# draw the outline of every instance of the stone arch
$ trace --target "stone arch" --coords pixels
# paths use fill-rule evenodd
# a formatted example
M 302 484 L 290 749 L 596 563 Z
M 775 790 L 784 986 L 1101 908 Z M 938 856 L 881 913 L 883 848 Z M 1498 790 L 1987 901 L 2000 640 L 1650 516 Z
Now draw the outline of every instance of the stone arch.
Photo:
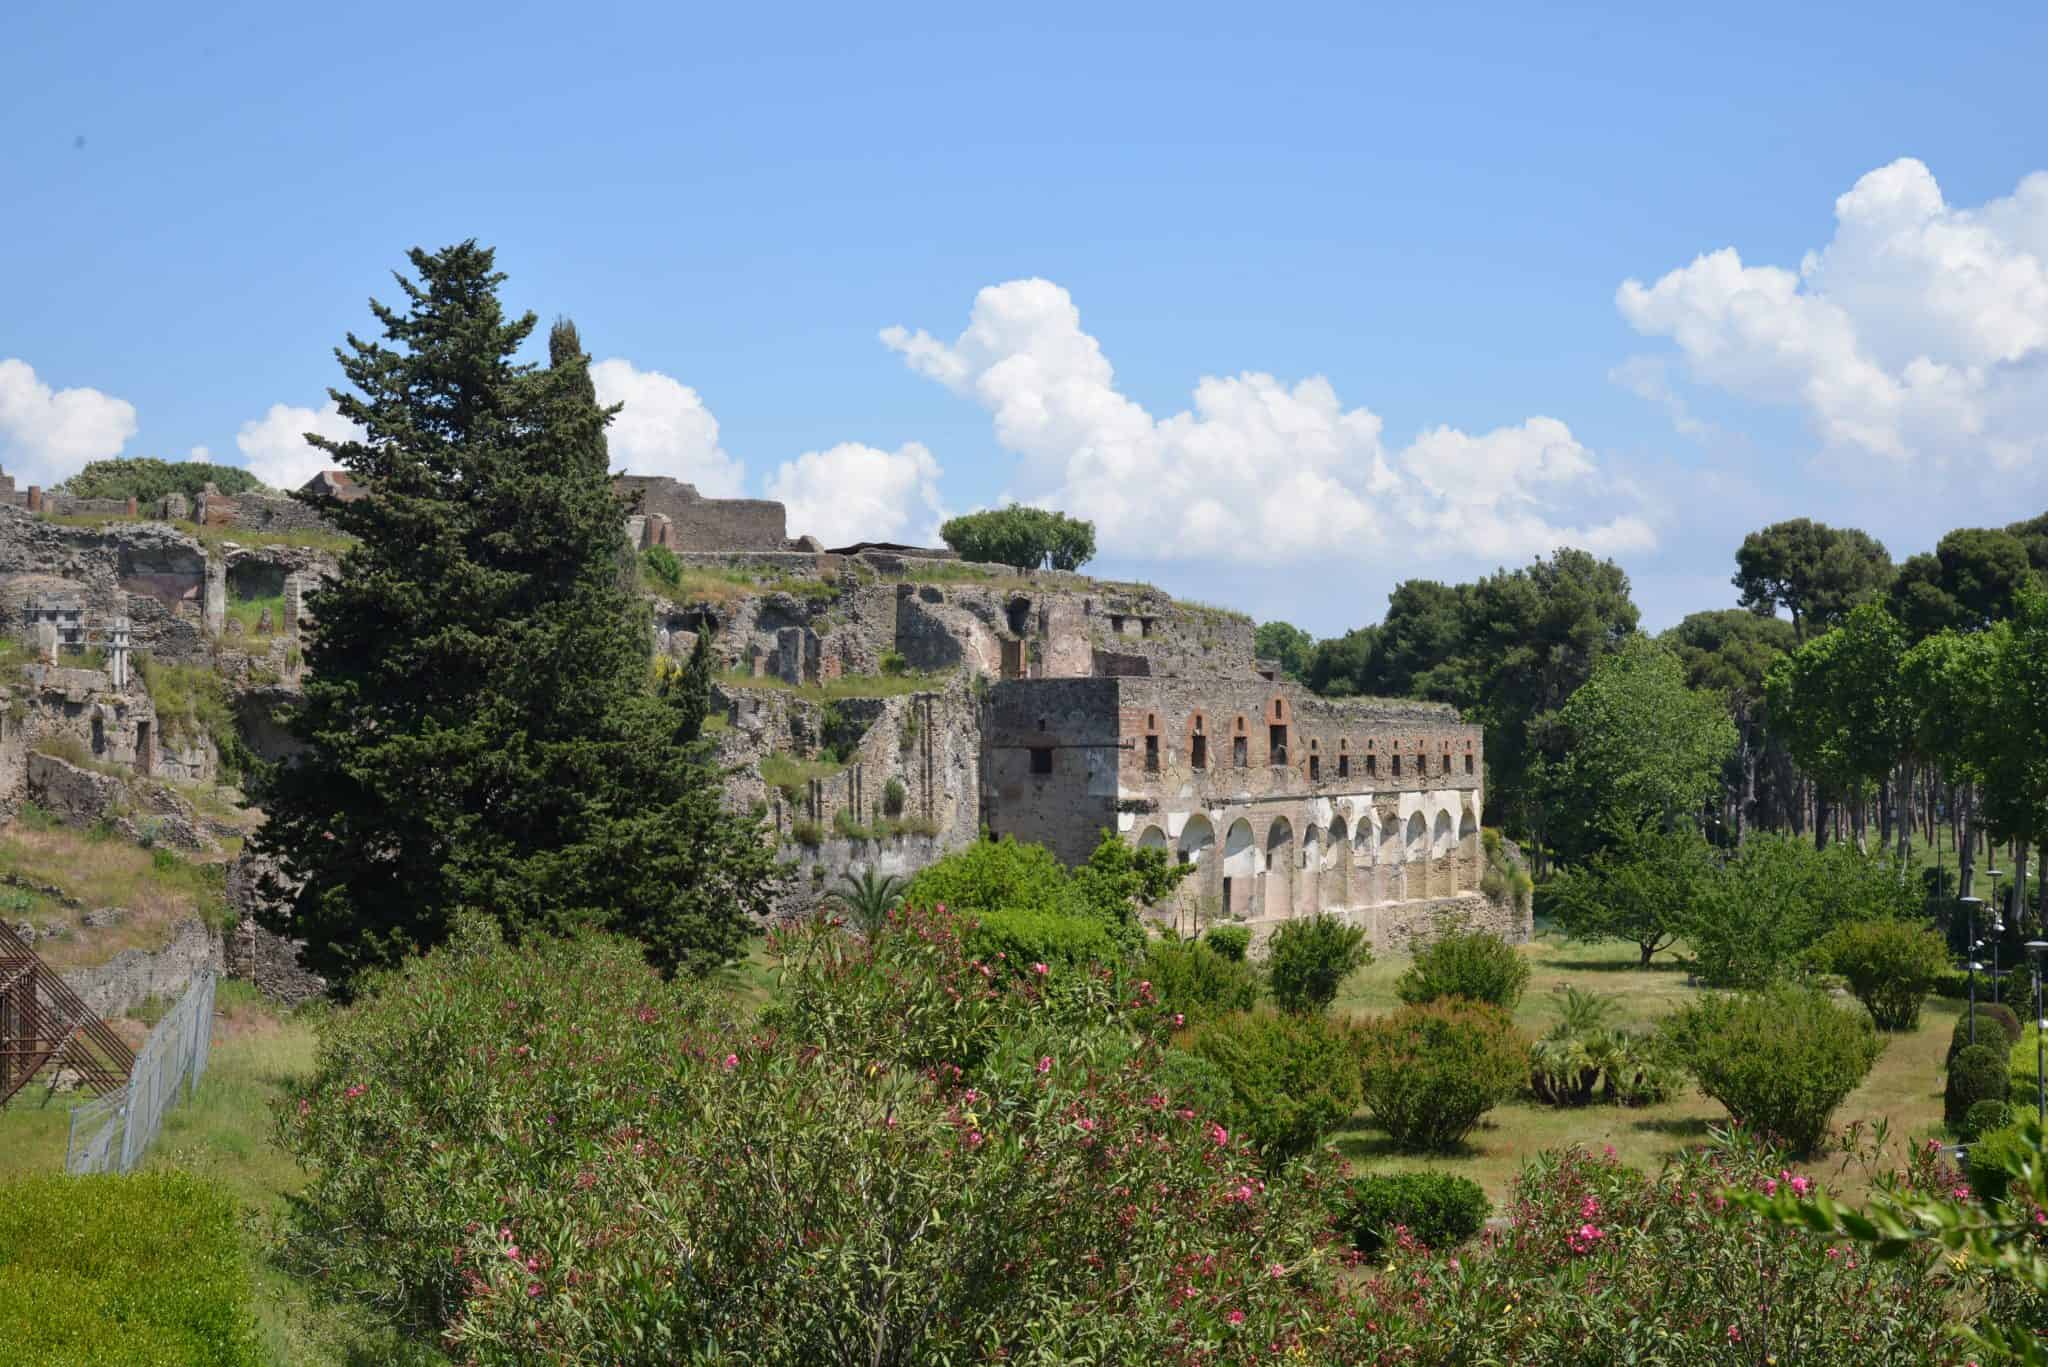
M 1137 843 L 1139 849 L 1165 849 L 1169 845 L 1164 831 L 1158 825 L 1149 825 L 1141 834 Z
M 1260 915 L 1267 917 L 1292 915 L 1296 857 L 1294 829 L 1285 817 L 1276 817 L 1270 826 L 1265 845 L 1263 892 Z
M 1388 813 L 1379 826 L 1380 841 L 1378 857 L 1379 870 L 1377 883 L 1378 901 L 1405 900 L 1407 867 L 1402 841 L 1402 826 L 1397 816 Z
M 1432 895 L 1449 896 L 1456 891 L 1455 866 L 1455 824 L 1449 809 L 1436 812 L 1430 852 Z
M 1312 820 L 1303 833 L 1300 882 L 1295 898 L 1296 910 L 1303 914 L 1313 914 L 1323 908 L 1323 871 L 1325 852 L 1325 834 Z
M 1414 811 L 1407 820 L 1404 846 L 1405 866 L 1404 870 L 1405 894 L 1409 899 L 1422 898 L 1430 895 L 1428 879 L 1428 825 L 1422 811 Z
M 1221 913 L 1219 861 L 1215 857 L 1216 836 L 1213 827 L 1206 816 L 1196 813 L 1187 818 L 1175 843 L 1176 858 L 1180 864 L 1191 866 L 1194 871 L 1181 882 L 1179 901 L 1182 909 L 1198 917 L 1206 906 L 1212 916 Z
M 1223 899 L 1224 914 L 1233 919 L 1243 919 L 1251 909 L 1256 880 L 1260 870 L 1260 850 L 1247 820 L 1239 818 L 1226 831 L 1220 876 L 1223 881 L 1219 886 Z
M 1344 816 L 1338 815 L 1333 818 L 1328 834 L 1328 846 L 1324 856 L 1320 906 L 1324 909 L 1347 907 L 1354 903 L 1351 887 L 1354 861 L 1350 834 Z
M 1458 885 L 1461 890 L 1478 890 L 1482 867 L 1481 841 L 1478 824 L 1472 812 L 1468 809 L 1462 812 L 1459 830 L 1457 856 L 1459 876 Z

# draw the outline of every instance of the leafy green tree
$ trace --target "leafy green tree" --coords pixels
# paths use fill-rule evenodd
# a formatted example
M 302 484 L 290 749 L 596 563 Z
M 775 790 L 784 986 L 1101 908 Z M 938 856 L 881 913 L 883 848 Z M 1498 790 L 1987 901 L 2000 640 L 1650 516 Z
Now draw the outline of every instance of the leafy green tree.
M 153 458 L 118 458 L 90 462 L 58 487 L 59 491 L 81 498 L 123 499 L 133 497 L 143 504 L 153 503 L 174 491 L 195 498 L 210 481 L 221 494 L 232 495 L 264 488 L 260 480 L 245 468 L 199 461 L 169 462 Z
M 1382 633 L 1376 625 L 1349 630 L 1343 636 L 1318 641 L 1302 678 L 1315 693 L 1330 697 L 1351 697 L 1365 693 L 1377 680 L 1376 658 Z
M 1738 744 L 1735 728 L 1718 699 L 1687 686 L 1685 668 L 1678 655 L 1646 637 L 1634 636 L 1593 666 L 1589 679 L 1574 692 L 1558 714 L 1568 750 L 1557 769 L 1552 829 L 1561 848 L 1585 854 L 1616 832 L 1650 826 L 1662 829 L 1693 822 L 1719 786 L 1723 766 Z
M 1467 653 L 1469 621 L 1464 607 L 1470 586 L 1449 586 L 1436 581 L 1415 579 L 1401 582 L 1392 590 L 1374 650 L 1368 658 L 1369 671 L 1358 678 L 1357 693 L 1391 697 L 1427 697 L 1440 701 L 1464 702 L 1470 690 L 1458 687 L 1455 661 Z
M 598 405 L 574 329 L 557 329 L 545 370 L 513 361 L 536 319 L 503 314 L 492 252 L 472 242 L 409 256 L 418 279 L 398 275 L 404 309 L 372 302 L 384 340 L 351 338 L 337 354 L 353 391 L 332 391 L 341 414 L 363 430 L 362 441 L 313 440 L 378 497 L 322 508 L 355 541 L 336 578 L 313 594 L 308 686 L 288 725 L 305 752 L 267 777 L 258 796 L 269 816 L 256 845 L 279 861 L 278 887 L 296 891 L 275 925 L 308 942 L 312 966 L 343 984 L 445 940 L 457 915 L 476 911 L 516 936 L 599 925 L 635 936 L 663 970 L 704 971 L 737 955 L 753 915 L 768 911 L 779 877 L 757 822 L 722 811 L 719 781 L 699 741 L 708 653 L 652 688 L 651 635 L 619 529 L 624 509 L 611 490 L 603 431 L 612 414 Z
M 1570 938 L 1588 941 L 1614 939 L 1635 944 L 1646 967 L 1657 953 L 1671 948 L 1700 915 L 1699 900 L 1718 873 L 1714 850 L 1694 827 L 1681 826 L 1670 829 L 1625 829 L 1584 864 L 1564 871 L 1547 885 L 1544 894 L 1550 915 Z
M 1810 640 L 1771 669 L 1766 681 L 1773 731 L 1782 738 L 1800 765 L 1832 799 L 1854 794 L 1882 778 L 1907 753 L 1913 735 L 1914 714 L 1906 696 L 1901 672 L 1906 648 L 1905 632 L 1880 603 L 1870 602 L 1851 610 L 1840 626 Z M 1816 825 L 1816 844 L 1825 844 L 1826 819 Z
M 1958 529 L 1943 536 L 1934 553 L 1911 556 L 1901 567 L 1890 591 L 1890 610 L 1916 641 L 1941 630 L 1976 631 L 2012 614 L 2016 593 L 2037 579 L 2024 544 L 2016 535 L 1994 529 Z
M 1285 677 L 1298 681 L 1304 679 L 1317 645 L 1315 637 L 1285 621 L 1273 621 L 1259 625 L 1254 636 L 1254 650 L 1259 658 L 1279 661 Z
M 1026 570 L 1044 567 L 1069 571 L 1077 570 L 1095 556 L 1094 523 L 1055 512 L 1021 504 L 950 518 L 939 531 L 946 544 L 967 560 L 1005 564 Z
M 1733 837 L 1739 842 L 1754 824 L 1784 823 L 1796 805 L 1795 774 L 1785 748 L 1770 735 L 1764 679 L 1771 666 L 1797 646 L 1791 623 L 1736 608 L 1691 614 L 1658 638 L 1684 662 L 1688 687 L 1719 697 L 1737 733 L 1737 746 L 1725 775 Z
M 1790 615 L 1796 639 L 1803 642 L 1811 632 L 1828 630 L 1856 605 L 1884 591 L 1894 575 L 1890 556 L 1881 543 L 1858 529 L 1836 529 L 1803 517 L 1777 523 L 1747 535 L 1736 553 L 1737 569 L 1732 582 L 1740 590 L 1740 605 L 1766 617 L 1782 608 Z

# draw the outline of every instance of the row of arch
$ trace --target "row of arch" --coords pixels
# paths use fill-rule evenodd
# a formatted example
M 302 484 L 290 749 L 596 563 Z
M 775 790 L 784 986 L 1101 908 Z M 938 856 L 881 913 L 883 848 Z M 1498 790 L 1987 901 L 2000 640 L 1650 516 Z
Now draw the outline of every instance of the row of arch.
M 1310 822 L 1297 840 L 1293 823 L 1285 816 L 1274 817 L 1261 839 L 1250 818 L 1240 816 L 1228 824 L 1219 847 L 1214 826 L 1205 814 L 1190 815 L 1176 840 L 1155 824 L 1139 834 L 1139 847 L 1173 848 L 1180 863 L 1194 865 L 1196 872 L 1184 882 L 1182 897 L 1236 919 L 1305 915 L 1387 902 L 1450 896 L 1477 888 L 1480 874 L 1479 827 L 1472 813 L 1438 810 L 1432 819 L 1420 810 L 1381 826 L 1361 819 L 1354 830 L 1339 814 L 1324 828 Z

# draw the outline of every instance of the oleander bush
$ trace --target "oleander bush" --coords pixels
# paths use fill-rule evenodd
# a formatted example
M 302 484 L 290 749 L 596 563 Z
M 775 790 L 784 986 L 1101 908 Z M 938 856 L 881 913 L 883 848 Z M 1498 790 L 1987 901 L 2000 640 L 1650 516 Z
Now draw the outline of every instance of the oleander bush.
M 1142 984 L 1148 984 L 1157 1020 L 1173 1029 L 1190 1028 L 1218 1016 L 1252 1009 L 1262 989 L 1257 971 L 1242 959 L 1226 956 L 1204 941 L 1161 939 L 1150 942 L 1136 971 Z
M 1127 1023 L 1108 974 L 998 975 L 968 953 L 957 917 L 916 909 L 894 913 L 887 934 L 865 941 L 816 922 L 777 936 L 785 1003 L 769 1020 L 742 1026 L 699 989 L 658 979 L 632 944 L 599 939 L 506 947 L 467 927 L 450 945 L 372 982 L 359 1003 L 325 1022 L 315 1074 L 280 1109 L 280 1138 L 310 1174 L 291 1221 L 288 1254 L 333 1293 L 372 1303 L 466 1361 L 926 1362 L 944 1360 L 1226 1362 L 1333 1355 L 1351 1361 L 1400 1360 L 1404 1323 L 1361 1315 L 1343 1290 L 1319 1158 L 1268 1173 L 1250 1143 L 1181 1099 Z
M 1113 963 L 1121 956 L 1104 925 L 1098 920 L 1057 911 L 1015 910 L 982 913 L 967 934 L 969 948 L 977 957 L 1004 965 L 1009 971 L 1028 971 L 1034 963 L 1057 964 L 1068 967 Z
M 1439 1171 L 1373 1174 L 1352 1178 L 1334 1189 L 1331 1212 L 1338 1230 L 1347 1233 L 1360 1253 L 1374 1253 L 1403 1234 L 1424 1247 L 1441 1250 L 1452 1248 L 1479 1232 L 1492 1208 L 1482 1188 L 1468 1179 Z
M 1273 1001 L 1284 1010 L 1294 1012 L 1325 1011 L 1334 999 L 1344 979 L 1357 968 L 1372 961 L 1364 929 L 1330 916 L 1320 915 L 1285 922 L 1266 942 L 1266 974 Z
M 1412 965 L 1396 980 L 1396 993 L 1405 1004 L 1416 1005 L 1452 997 L 1491 1004 L 1512 1012 L 1526 988 L 1532 971 L 1519 953 L 1498 936 L 1481 930 L 1447 932 L 1416 952 Z
M 1248 1137 L 1272 1167 L 1309 1151 L 1325 1136 L 1346 1123 L 1359 1107 L 1359 1089 L 1349 1030 L 1320 1014 L 1264 1011 L 1217 1017 L 1192 1033 L 1187 1048 L 1213 1065 L 1227 1078 L 1232 1090 L 1234 1127 Z
M 1450 999 L 1402 1008 L 1358 1026 L 1358 1056 L 1363 1100 L 1373 1119 L 1405 1149 L 1441 1152 L 1455 1147 L 1492 1107 L 1518 1093 L 1529 1077 L 1530 1048 L 1505 1011 L 1489 1004 Z
M 1847 923 L 1831 931 L 1815 945 L 1814 956 L 1829 971 L 1844 977 L 1852 993 L 1866 1006 L 1880 1030 L 1905 1031 L 1918 1028 L 1922 1004 L 1939 977 L 1948 970 L 1948 945 L 1939 933 L 1922 923 L 1889 920 Z
M 1885 1046 L 1865 1010 L 1837 1005 L 1824 991 L 1779 983 L 1761 992 L 1706 996 L 1666 1018 L 1660 1034 L 1705 1093 L 1722 1104 L 1736 1121 L 1785 1145 L 1795 1154 L 1811 1154 L 1823 1144 L 1833 1112 L 1866 1075 Z
M 128 1176 L 36 1176 L 0 1181 L 0 1363 L 117 1363 L 156 1367 L 255 1364 L 265 1361 L 256 1338 L 238 1208 L 231 1196 L 198 1178 L 176 1171 L 151 1171 Z

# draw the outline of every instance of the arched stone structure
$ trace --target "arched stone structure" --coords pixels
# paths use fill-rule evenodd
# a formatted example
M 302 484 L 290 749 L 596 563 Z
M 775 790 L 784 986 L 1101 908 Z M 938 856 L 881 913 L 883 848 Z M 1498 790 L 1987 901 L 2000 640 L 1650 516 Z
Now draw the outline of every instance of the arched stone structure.
M 1175 843 L 1176 857 L 1181 864 L 1193 866 L 1194 871 L 1181 884 L 1180 906 L 1192 921 L 1205 912 L 1212 918 L 1223 914 L 1220 890 L 1220 863 L 1215 854 L 1216 836 L 1212 825 L 1205 815 L 1197 813 L 1187 818 Z
M 1430 852 L 1431 876 L 1431 891 L 1433 896 L 1450 896 L 1456 892 L 1455 827 L 1450 811 L 1440 809 L 1436 814 Z
M 1384 816 L 1379 824 L 1380 840 L 1378 858 L 1379 867 L 1378 900 L 1383 902 L 1402 900 L 1406 897 L 1406 860 L 1402 840 L 1402 826 L 1398 817 Z
M 1349 831 L 1343 816 L 1339 815 L 1333 818 L 1328 834 L 1328 846 L 1324 859 L 1320 907 L 1326 910 L 1355 906 L 1352 890 L 1353 854 Z
M 1228 828 L 1225 836 L 1219 890 L 1224 917 L 1231 919 L 1244 919 L 1251 913 L 1261 862 L 1260 850 L 1248 821 L 1241 817 Z
M 1266 917 L 1283 917 L 1293 915 L 1296 852 L 1293 828 L 1285 817 L 1276 817 L 1270 826 L 1265 846 L 1263 893 L 1260 914 Z
M 1425 817 L 1420 811 L 1415 811 L 1407 819 L 1404 853 L 1405 898 L 1412 900 L 1429 897 L 1428 866 L 1428 827 Z
M 1480 884 L 1484 863 L 1481 846 L 1480 828 L 1472 812 L 1468 809 L 1462 813 L 1458 843 L 1459 888 L 1466 891 L 1477 890 Z
M 1324 832 L 1311 822 L 1305 830 L 1302 843 L 1301 884 L 1295 893 L 1294 908 L 1297 914 L 1312 915 L 1324 908 L 1323 893 Z

